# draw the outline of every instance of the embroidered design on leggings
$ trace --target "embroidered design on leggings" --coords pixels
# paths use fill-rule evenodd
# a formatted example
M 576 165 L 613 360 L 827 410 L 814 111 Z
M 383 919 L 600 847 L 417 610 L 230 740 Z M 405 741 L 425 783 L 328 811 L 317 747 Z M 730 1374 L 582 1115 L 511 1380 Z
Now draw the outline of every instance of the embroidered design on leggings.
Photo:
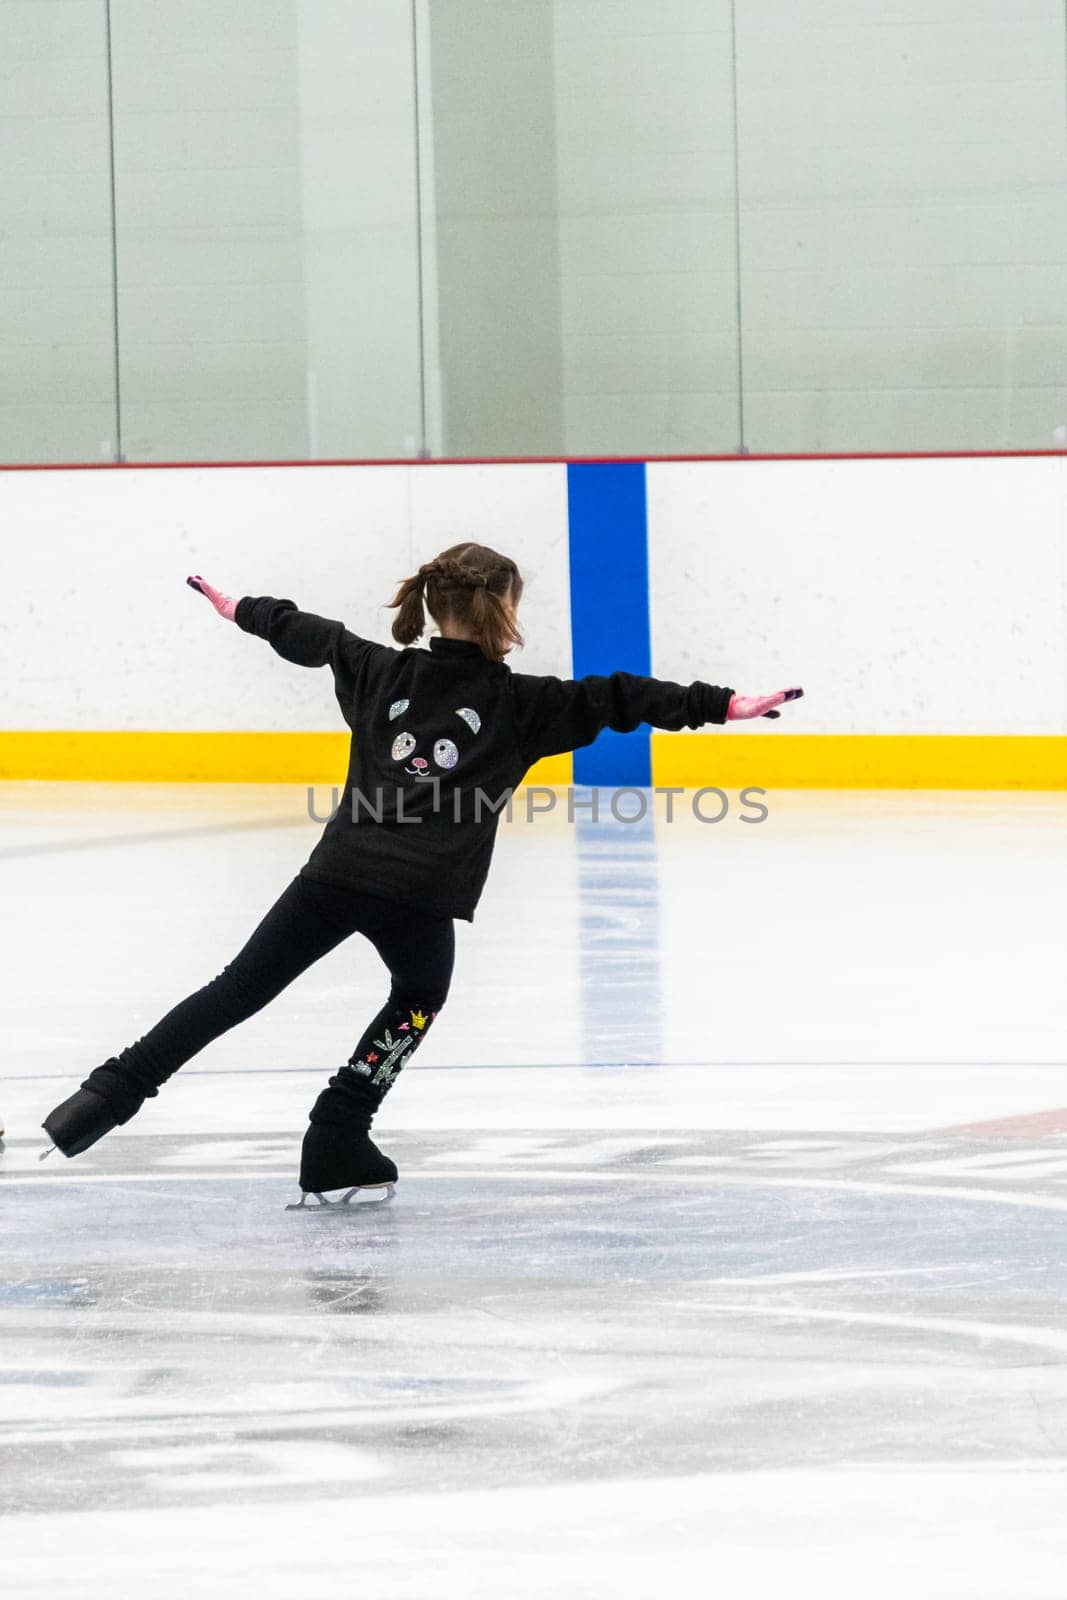
M 427 1026 L 437 1015 L 436 1011 L 426 1013 L 420 1008 L 409 1011 L 410 1021 L 399 1023 L 397 1031 L 399 1037 L 395 1038 L 389 1029 L 384 1030 L 384 1039 L 375 1039 L 373 1044 L 386 1053 L 382 1059 L 375 1050 L 367 1050 L 364 1056 L 348 1063 L 349 1070 L 370 1079 L 373 1085 L 382 1088 L 383 1092 L 389 1088 L 402 1068 L 407 1053 L 417 1045 Z

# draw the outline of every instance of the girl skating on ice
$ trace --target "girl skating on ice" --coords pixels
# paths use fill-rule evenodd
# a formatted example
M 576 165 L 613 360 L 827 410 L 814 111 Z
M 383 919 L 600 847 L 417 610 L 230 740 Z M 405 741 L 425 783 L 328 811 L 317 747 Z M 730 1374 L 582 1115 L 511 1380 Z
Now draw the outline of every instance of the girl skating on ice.
M 452 546 L 401 584 L 391 606 L 398 611 L 391 630 L 399 649 L 361 638 L 336 621 L 298 610 L 291 600 L 247 596 L 235 602 L 198 576 L 187 579 L 225 619 L 266 640 L 284 659 L 306 667 L 330 666 L 339 707 L 351 732 L 349 769 L 339 804 L 307 861 L 224 971 L 165 1015 L 149 1033 L 93 1070 L 78 1091 L 49 1114 L 43 1125 L 58 1150 L 73 1157 L 131 1118 L 174 1072 L 215 1038 L 262 1009 L 307 968 L 357 931 L 372 943 L 391 975 L 388 998 L 313 1105 L 302 1145 L 299 1204 L 343 1190 L 346 1203 L 363 1190 L 388 1199 L 398 1170 L 369 1138 L 372 1119 L 389 1089 L 422 1042 L 447 999 L 453 970 L 455 918 L 472 921 L 490 864 L 499 812 L 536 760 L 589 745 L 603 728 L 631 732 L 644 722 L 668 731 L 779 713 L 776 707 L 801 695 L 799 687 L 751 698 L 699 681 L 686 685 L 621 672 L 572 680 L 515 673 L 503 659 L 522 639 L 516 618 L 524 584 L 514 561 L 476 543 Z M 440 631 L 421 649 L 427 610 Z

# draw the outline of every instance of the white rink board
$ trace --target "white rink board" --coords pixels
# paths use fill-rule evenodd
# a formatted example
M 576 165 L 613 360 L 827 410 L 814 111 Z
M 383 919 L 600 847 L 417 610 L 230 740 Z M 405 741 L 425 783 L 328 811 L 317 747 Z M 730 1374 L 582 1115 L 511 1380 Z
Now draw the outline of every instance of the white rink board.
M 391 643 L 389 602 L 399 582 L 443 547 L 469 536 L 512 555 L 530 576 L 522 617 L 532 645 L 514 658 L 518 670 L 571 672 L 565 466 L 551 465 L 418 468 L 374 466 L 57 471 L 0 474 L 0 515 L 8 535 L 8 604 L 0 640 L 0 672 L 19 688 L 3 719 L 10 729 L 329 731 L 340 726 L 329 674 L 299 671 L 236 629 L 222 627 L 206 602 L 184 584 L 187 574 L 201 573 L 229 594 L 272 594 L 329 617 L 342 617 L 354 632 Z
M 649 463 L 648 471 L 650 602 L 653 674 L 686 682 L 697 677 L 750 693 L 803 684 L 807 697 L 792 731 L 808 734 L 1064 734 L 1067 730 L 1067 564 L 1064 543 L 1066 465 L 1058 458 L 1016 458 Z M 744 737 L 761 728 L 744 722 L 734 730 Z
M 51 471 L 0 474 L 0 510 L 9 533 L 9 607 L 0 635 L 0 669 L 18 688 L 4 721 L 12 729 L 327 731 L 338 725 L 328 676 L 298 671 L 219 626 L 183 580 L 197 570 L 230 593 L 274 593 L 385 641 L 393 618 L 386 605 L 400 579 L 440 548 L 470 536 L 514 556 L 527 579 L 521 620 L 529 645 L 513 657 L 515 669 L 568 675 L 572 669 L 565 463 L 396 466 L 131 469 L 111 472 Z M 808 695 L 793 724 L 797 733 L 1046 734 L 1067 733 L 1067 560 L 1064 535 L 1067 465 L 1060 457 L 648 464 L 649 568 L 653 674 L 685 682 L 697 677 L 752 692 L 799 681 Z

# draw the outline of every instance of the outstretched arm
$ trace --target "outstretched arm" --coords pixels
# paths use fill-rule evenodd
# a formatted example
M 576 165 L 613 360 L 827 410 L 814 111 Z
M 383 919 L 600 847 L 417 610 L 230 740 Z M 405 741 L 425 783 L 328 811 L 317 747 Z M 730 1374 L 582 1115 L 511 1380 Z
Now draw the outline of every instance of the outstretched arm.
M 520 746 L 531 761 L 544 756 L 571 751 L 590 744 L 604 728 L 628 733 L 646 722 L 656 727 L 673 730 L 726 721 L 732 690 L 700 682 L 687 685 L 618 671 L 609 675 L 590 675 L 571 680 L 512 673 Z
M 338 667 L 346 640 L 362 644 L 349 634 L 343 622 L 323 618 L 312 613 L 300 611 L 292 600 L 246 596 L 238 601 L 220 592 L 197 574 L 186 579 L 187 583 L 207 598 L 222 618 L 235 622 L 244 630 L 265 639 L 280 656 L 296 664 L 313 667 L 329 664 Z
M 629 733 L 644 723 L 671 731 L 763 715 L 778 717 L 776 706 L 803 694 L 801 689 L 790 689 L 760 697 L 742 697 L 725 688 L 698 681 L 685 685 L 669 681 L 618 672 L 605 676 L 591 675 L 575 680 L 512 674 L 521 746 L 530 759 L 570 751 L 591 743 L 604 728 Z

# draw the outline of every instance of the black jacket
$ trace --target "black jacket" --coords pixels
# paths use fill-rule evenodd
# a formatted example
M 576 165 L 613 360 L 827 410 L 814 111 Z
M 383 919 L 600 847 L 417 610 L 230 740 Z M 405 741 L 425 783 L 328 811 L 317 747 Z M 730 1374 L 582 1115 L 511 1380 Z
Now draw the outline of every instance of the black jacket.
M 474 642 L 431 636 L 428 648 L 395 648 L 358 637 L 341 623 L 299 610 L 290 599 L 243 597 L 235 617 L 239 627 L 267 640 L 279 655 L 302 666 L 331 666 L 338 705 L 352 733 L 348 774 L 340 802 L 300 875 L 377 894 L 436 913 L 471 920 L 489 869 L 500 808 L 537 759 L 590 744 L 604 727 L 627 733 L 645 722 L 670 731 L 725 722 L 732 690 L 694 681 L 690 686 L 620 672 L 571 680 L 517 673 L 504 662 L 491 662 Z

